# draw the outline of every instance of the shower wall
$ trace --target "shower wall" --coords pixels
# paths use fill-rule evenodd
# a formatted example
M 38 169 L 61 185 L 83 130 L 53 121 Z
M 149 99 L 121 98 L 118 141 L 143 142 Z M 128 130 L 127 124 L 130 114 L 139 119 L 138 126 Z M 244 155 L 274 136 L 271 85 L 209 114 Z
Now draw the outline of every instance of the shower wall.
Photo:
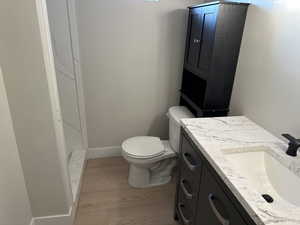
M 78 83 L 80 78 L 80 69 L 78 45 L 77 35 L 76 17 L 74 4 L 74 0 L 47 0 L 48 15 L 49 19 L 52 43 L 55 65 L 62 114 L 65 138 L 67 147 L 67 154 L 69 157 L 74 150 L 82 150 L 84 147 L 80 108 L 79 103 Z
M 57 98 L 56 88 L 52 65 L 47 41 L 49 37 L 47 31 L 48 31 L 47 20 L 42 17 L 45 15 L 44 4 L 44 0 L 28 0 L 24 1 L 1 1 L 0 5 L 0 25 L 1 29 L 0 42 L 0 60 L 3 73 L 3 78 L 5 87 L 17 145 L 27 190 L 33 217 L 46 217 L 56 215 L 63 215 L 68 214 L 72 205 L 72 192 L 66 164 L 67 160 L 64 153 L 65 147 L 62 143 L 62 127 L 60 111 Z M 13 216 L 21 216 L 15 211 L 23 207 L 21 203 L 15 209 Z M 3 220 L 1 216 L 0 225 Z

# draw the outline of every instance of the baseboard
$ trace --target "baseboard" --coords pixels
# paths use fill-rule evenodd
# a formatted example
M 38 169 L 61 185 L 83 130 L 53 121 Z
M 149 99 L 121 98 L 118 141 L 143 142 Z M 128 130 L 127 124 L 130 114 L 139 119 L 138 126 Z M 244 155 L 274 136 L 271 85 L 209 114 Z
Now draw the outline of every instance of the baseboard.
M 71 225 L 73 224 L 73 220 L 75 212 L 75 210 L 73 210 L 73 207 L 71 207 L 68 214 L 58 215 L 49 216 L 41 217 L 37 217 L 33 218 L 33 225 Z
M 121 156 L 121 146 L 109 146 L 111 147 L 94 148 L 89 148 L 87 152 L 87 159 L 94 159 L 99 158 L 112 157 Z
M 78 207 L 79 199 L 79 194 L 81 189 L 82 179 L 82 175 L 79 184 L 79 189 L 74 202 L 73 203 L 72 207 L 70 207 L 69 212 L 68 214 L 58 215 L 49 216 L 43 217 L 36 217 L 32 219 L 32 221 L 30 225 L 73 225 L 73 224 L 75 220 L 76 212 Z M 83 168 L 85 168 L 86 162 L 85 160 Z
M 34 219 L 33 217 L 30 223 L 30 225 L 35 225 Z
M 73 224 L 75 220 L 76 213 L 78 206 L 79 201 L 80 193 L 82 182 L 82 177 L 83 171 L 86 165 L 86 160 L 84 160 L 84 164 L 82 167 L 82 169 L 79 182 L 79 186 L 73 203 L 72 207 L 70 207 L 69 212 L 68 214 L 58 215 L 49 216 L 45 217 L 37 217 L 33 218 L 31 224 L 29 225 L 73 225 Z

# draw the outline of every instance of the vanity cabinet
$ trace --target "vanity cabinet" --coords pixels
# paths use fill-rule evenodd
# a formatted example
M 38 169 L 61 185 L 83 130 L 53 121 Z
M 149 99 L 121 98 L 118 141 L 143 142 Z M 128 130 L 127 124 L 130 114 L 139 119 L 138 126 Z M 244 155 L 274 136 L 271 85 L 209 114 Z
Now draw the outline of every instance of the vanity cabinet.
M 180 104 L 185 106 L 198 117 L 213 116 L 226 116 L 229 110 L 229 106 L 234 79 L 239 53 L 247 12 L 249 4 L 225 1 L 217 1 L 213 2 L 198 5 L 189 7 L 189 14 L 183 74 L 181 90 L 181 95 Z
M 182 223 L 184 225 L 191 224 L 192 217 L 193 219 L 196 212 L 197 204 L 197 199 L 200 182 L 200 176 L 198 175 L 202 173 L 203 162 L 201 158 L 190 143 L 186 138 L 182 138 L 181 149 L 181 153 L 179 158 L 180 164 L 180 176 L 178 181 L 177 192 L 176 210 L 178 214 L 178 218 Z
M 255 224 L 242 206 L 203 155 L 186 133 L 182 129 L 179 163 L 179 172 L 176 195 L 175 208 L 175 218 L 181 225 L 253 225 Z

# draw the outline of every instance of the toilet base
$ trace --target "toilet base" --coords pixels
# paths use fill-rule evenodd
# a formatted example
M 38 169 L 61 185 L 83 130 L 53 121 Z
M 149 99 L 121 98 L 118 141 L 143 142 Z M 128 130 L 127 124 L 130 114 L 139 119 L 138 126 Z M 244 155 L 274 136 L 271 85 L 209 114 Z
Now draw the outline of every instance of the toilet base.
M 174 158 L 172 159 L 166 159 L 159 163 L 156 163 L 148 167 L 144 167 L 139 165 L 131 164 L 130 163 L 128 181 L 131 186 L 137 188 L 144 188 L 162 185 L 166 184 L 170 182 L 172 178 L 171 175 L 172 171 L 176 164 L 176 159 Z

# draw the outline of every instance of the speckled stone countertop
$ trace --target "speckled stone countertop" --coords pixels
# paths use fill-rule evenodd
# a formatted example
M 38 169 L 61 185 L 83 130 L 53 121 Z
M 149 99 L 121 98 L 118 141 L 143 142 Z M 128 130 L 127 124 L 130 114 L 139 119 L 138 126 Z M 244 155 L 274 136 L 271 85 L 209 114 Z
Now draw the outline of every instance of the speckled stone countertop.
M 182 125 L 191 138 L 219 175 L 244 207 L 256 224 L 279 225 L 300 225 L 300 208 L 292 204 L 285 205 L 281 208 L 272 206 L 263 199 L 258 191 L 251 188 L 246 178 L 233 168 L 231 163 L 225 157 L 223 153 L 224 149 L 239 149 L 255 147 L 266 147 L 270 149 L 272 156 L 278 160 L 283 165 L 300 178 L 300 156 L 294 158 L 286 155 L 287 144 L 276 137 L 244 116 L 238 117 L 199 118 L 191 119 L 185 119 L 181 120 Z

